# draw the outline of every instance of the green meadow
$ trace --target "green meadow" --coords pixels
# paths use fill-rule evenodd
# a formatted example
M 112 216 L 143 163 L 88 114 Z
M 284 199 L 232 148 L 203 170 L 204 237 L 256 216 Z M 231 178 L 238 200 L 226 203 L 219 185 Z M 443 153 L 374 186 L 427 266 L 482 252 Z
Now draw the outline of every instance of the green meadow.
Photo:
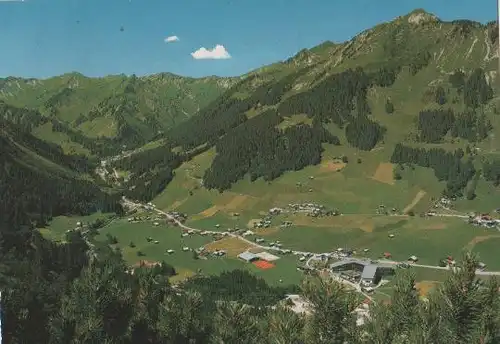
M 68 230 L 77 228 L 77 223 L 80 222 L 83 224 L 88 224 L 100 218 L 104 220 L 108 219 L 114 215 L 105 213 L 98 212 L 87 216 L 60 216 L 56 217 L 45 227 L 39 229 L 40 233 L 47 238 L 56 241 L 64 241 L 67 229 Z
M 236 258 L 220 257 L 210 257 L 206 259 L 195 259 L 190 251 L 184 252 L 181 248 L 186 247 L 195 249 L 213 241 L 212 237 L 208 236 L 194 235 L 182 238 L 180 228 L 163 225 L 155 227 L 150 223 L 146 222 L 140 223 L 130 223 L 120 220 L 101 230 L 96 240 L 106 243 L 108 234 L 114 236 L 118 239 L 118 243 L 112 246 L 120 249 L 126 262 L 132 265 L 142 260 L 153 261 L 164 261 L 174 266 L 179 275 L 172 279 L 177 280 L 191 276 L 196 273 L 209 274 L 215 274 L 236 269 L 245 269 L 263 278 L 271 284 L 296 284 L 300 282 L 303 273 L 296 270 L 298 262 L 296 256 L 283 256 L 277 261 L 274 268 L 267 270 L 262 270 L 251 264 L 243 262 Z M 145 240 L 149 237 L 160 242 L 156 244 Z M 175 250 L 170 254 L 166 251 L 170 249 Z M 138 256 L 139 250 L 144 255 Z M 132 242 L 134 247 L 130 246 Z

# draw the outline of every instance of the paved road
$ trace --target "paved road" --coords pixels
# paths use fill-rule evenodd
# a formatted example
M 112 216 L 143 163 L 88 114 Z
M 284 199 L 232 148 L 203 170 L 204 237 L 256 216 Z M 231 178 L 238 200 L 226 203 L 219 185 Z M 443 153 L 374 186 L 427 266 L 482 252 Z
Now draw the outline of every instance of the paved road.
M 221 234 L 221 232 L 196 229 L 185 225 L 171 215 L 157 208 L 153 208 L 154 211 L 165 216 L 170 220 L 176 223 L 181 228 L 195 232 L 204 232 L 210 234 Z M 285 248 L 280 248 L 268 246 L 260 245 L 259 244 L 249 240 L 242 236 L 234 233 L 228 233 L 226 235 L 240 239 L 256 247 L 271 251 L 280 251 L 282 252 L 286 250 Z M 428 265 L 412 263 L 411 266 L 439 270 L 450 270 L 449 267 L 445 267 Z M 500 276 L 500 271 L 481 271 L 477 270 L 476 275 L 495 276 Z M 320 253 L 301 251 L 290 250 L 293 254 L 300 255 L 306 255 L 311 254 L 315 256 L 318 256 L 322 254 L 331 254 L 329 253 Z M 139 207 L 145 205 L 133 202 L 123 197 L 123 202 L 130 206 Z M 401 262 L 383 259 L 378 262 L 396 265 L 402 263 Z M 450 216 L 455 217 L 468 218 L 468 216 L 462 215 L 440 214 L 442 215 L 437 214 L 433 216 Z

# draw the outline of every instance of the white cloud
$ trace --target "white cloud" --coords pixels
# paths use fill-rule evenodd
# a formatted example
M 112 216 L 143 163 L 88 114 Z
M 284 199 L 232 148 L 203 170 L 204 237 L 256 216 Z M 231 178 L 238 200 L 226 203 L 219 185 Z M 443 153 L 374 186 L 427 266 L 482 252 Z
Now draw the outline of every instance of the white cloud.
M 180 40 L 178 36 L 174 35 L 175 36 L 170 36 L 166 37 L 164 41 L 168 43 L 173 42 L 179 41 Z
M 231 56 L 228 52 L 223 45 L 218 44 L 212 49 L 207 49 L 203 47 L 190 54 L 195 59 L 227 59 L 231 58 Z
M 0 0 L 0 2 L 23 2 L 26 0 Z

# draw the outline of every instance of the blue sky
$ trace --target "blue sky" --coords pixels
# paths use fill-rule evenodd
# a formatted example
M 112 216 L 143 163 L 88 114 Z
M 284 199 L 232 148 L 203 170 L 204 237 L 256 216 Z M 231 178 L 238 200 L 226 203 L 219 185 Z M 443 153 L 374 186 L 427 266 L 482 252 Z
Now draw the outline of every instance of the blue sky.
M 141 75 L 162 72 L 193 76 L 217 75 L 226 76 L 243 74 L 260 66 L 288 58 L 303 48 L 310 48 L 326 40 L 343 41 L 376 24 L 407 13 L 416 8 L 423 8 L 444 20 L 469 19 L 484 22 L 496 20 L 497 6 L 495 0 L 259 0 L 27 0 L 20 2 L 0 0 L 0 76 L 48 77 L 73 71 L 77 71 L 89 76 L 99 76 L 124 73 Z M 223 45 L 232 58 L 219 60 L 195 59 L 190 54 L 202 47 L 210 49 L 218 44 Z M 164 38 L 175 34 L 181 40 L 165 44 Z

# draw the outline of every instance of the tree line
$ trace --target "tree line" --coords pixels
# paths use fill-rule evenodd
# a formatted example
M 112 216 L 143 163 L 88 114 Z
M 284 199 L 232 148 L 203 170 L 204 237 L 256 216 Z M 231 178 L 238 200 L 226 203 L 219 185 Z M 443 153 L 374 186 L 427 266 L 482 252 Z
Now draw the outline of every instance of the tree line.
M 459 70 L 454 71 L 449 77 L 448 81 L 462 96 L 465 105 L 471 109 L 475 109 L 486 103 L 493 98 L 493 88 L 488 84 L 484 70 L 480 68 L 477 68 L 472 71 L 468 78 L 463 71 Z
M 64 155 L 58 146 L 41 141 L 28 134 L 21 129 L 8 123 L 2 123 L 3 131 L 0 137 L 0 211 L 1 215 L 0 220 L 17 225 L 24 224 L 28 219 L 42 226 L 54 216 L 66 214 L 88 214 L 101 210 L 106 212 L 113 211 L 121 212 L 118 195 L 114 195 L 104 192 L 92 182 L 80 177 L 80 173 L 85 173 L 90 171 L 92 167 L 85 158 Z
M 123 192 L 127 197 L 144 201 L 149 201 L 164 189 L 172 179 L 174 175 L 174 171 L 186 158 L 185 156 L 172 152 L 169 146 L 161 146 L 145 150 L 116 161 L 111 163 L 111 166 L 117 169 L 128 171 L 131 175 L 129 180 L 124 183 L 124 188 Z
M 300 170 L 306 166 L 320 163 L 322 150 L 321 144 L 325 142 L 336 144 L 340 143 L 339 139 L 331 134 L 318 123 L 312 126 L 304 124 L 289 127 L 282 130 L 275 127 L 284 119 L 273 110 L 269 110 L 264 113 L 248 120 L 242 125 L 236 128 L 217 141 L 216 148 L 217 153 L 210 168 L 204 173 L 204 187 L 217 189 L 221 191 L 230 188 L 231 184 L 241 179 L 248 173 L 252 182 L 262 176 L 267 182 L 281 176 L 286 171 Z
M 424 49 L 418 54 L 396 59 L 382 66 L 351 69 L 326 77 L 312 88 L 283 99 L 283 95 L 290 90 L 294 82 L 308 71 L 309 67 L 273 81 L 262 84 L 247 99 L 240 96 L 249 84 L 257 81 L 256 76 L 251 76 L 232 87 L 199 113 L 167 133 L 170 148 L 181 146 L 185 151 L 216 145 L 217 154 L 209 170 L 205 172 L 204 181 L 206 187 L 224 190 L 248 173 L 252 181 L 262 176 L 266 180 L 275 179 L 285 171 L 299 169 L 319 161 L 321 152 L 321 142 L 339 143 L 337 138 L 329 137 L 322 127 L 323 123 L 332 122 L 345 130 L 347 143 L 362 150 L 371 150 L 383 139 L 386 129 L 369 117 L 371 111 L 367 101 L 367 91 L 371 86 L 388 87 L 392 85 L 403 66 L 409 66 L 416 73 L 429 61 Z M 450 76 L 450 84 L 460 90 L 468 109 L 457 115 L 451 109 L 424 110 L 419 113 L 418 121 L 419 139 L 424 142 L 439 143 L 448 134 L 475 142 L 484 139 L 492 128 L 490 121 L 478 110 L 478 106 L 491 99 L 491 88 L 486 82 L 484 71 L 477 69 L 468 77 L 458 71 Z M 275 127 L 283 117 L 303 113 L 312 118 L 313 128 L 302 125 L 288 128 L 280 133 Z M 144 186 L 131 192 L 138 197 L 141 193 L 154 196 L 154 190 L 160 190 L 171 178 L 171 169 L 157 176 L 158 182 L 151 183 L 146 192 Z M 244 112 L 252 109 L 258 112 L 264 106 L 277 105 L 277 111 L 269 110 L 259 114 L 254 118 L 248 119 Z M 446 103 L 445 90 L 438 87 L 434 96 L 436 102 L 442 105 Z M 395 107 L 387 100 L 386 111 L 391 114 Z M 307 143 L 300 149 L 295 150 L 297 139 Z M 450 186 L 451 193 L 459 192 Z M 463 184 L 461 180 L 449 183 Z
M 24 108 L 18 108 L 5 103 L 4 101 L 0 100 L 0 119 L 12 123 L 22 130 L 22 131 L 29 132 L 33 129 L 47 122 L 47 120 L 41 116 L 39 112 L 35 110 Z
M 500 185 L 500 160 L 496 159 L 495 160 L 489 161 L 485 161 L 483 165 L 483 174 L 484 178 L 488 181 L 490 181 L 496 186 Z
M 439 109 L 433 110 L 424 110 L 419 113 L 418 120 L 419 140 L 423 142 L 432 143 L 440 143 L 448 133 L 454 138 L 459 137 L 467 140 L 471 142 L 477 142 L 485 139 L 493 128 L 488 118 L 483 114 L 478 115 L 474 110 L 468 110 L 457 115 L 450 109 L 445 110 Z
M 175 127 L 166 134 L 168 138 L 166 148 L 182 147 L 183 152 L 204 149 L 215 145 L 217 154 L 211 166 L 204 176 L 204 185 L 209 188 L 224 190 L 248 173 L 253 181 L 261 176 L 266 180 L 272 180 L 281 175 L 284 171 L 297 170 L 320 161 L 322 149 L 321 143 L 340 144 L 339 139 L 324 129 L 323 123 L 333 122 L 345 129 L 348 143 L 361 149 L 370 150 L 382 139 L 385 129 L 368 117 L 370 111 L 366 98 L 367 88 L 373 84 L 388 86 L 394 82 L 398 71 L 388 68 L 380 68 L 367 75 L 361 68 L 351 70 L 328 77 L 312 90 L 300 93 L 283 100 L 283 95 L 290 90 L 294 82 L 313 67 L 308 67 L 283 77 L 277 81 L 263 83 L 248 97 L 242 99 L 238 94 L 244 91 L 248 84 L 257 81 L 255 76 L 250 76 L 232 87 L 193 117 Z M 151 156 L 139 154 L 132 159 L 123 159 L 124 166 L 115 165 L 120 169 L 135 169 L 141 165 L 140 171 L 134 171 L 125 193 L 129 196 L 143 200 L 154 197 L 156 192 L 166 185 L 172 177 L 172 169 L 179 165 L 173 162 L 168 169 L 153 167 L 157 164 L 164 165 Z M 287 116 L 304 113 L 312 118 L 312 126 L 303 125 L 293 126 L 280 131 L 276 126 L 283 120 L 283 116 Z M 279 104 L 277 110 L 269 109 L 248 120 L 245 112 L 249 110 L 262 111 L 263 107 Z M 172 153 L 164 149 L 159 149 L 160 154 L 164 154 L 168 161 Z M 145 179 L 152 179 L 151 184 Z
M 428 150 L 421 148 L 416 148 L 405 146 L 400 143 L 396 145 L 391 158 L 391 162 L 395 164 L 406 165 L 412 164 L 433 169 L 436 177 L 441 181 L 447 181 L 446 186 L 443 192 L 447 197 L 463 196 L 463 190 L 476 172 L 471 158 L 463 161 L 464 154 L 463 150 L 459 149 L 454 152 L 448 152 L 440 148 L 432 148 Z
M 375 84 L 384 87 L 389 87 L 395 80 L 398 70 L 382 67 L 371 73 L 367 73 L 361 68 L 351 69 L 328 77 L 310 90 L 293 95 L 281 102 L 278 108 L 278 114 L 285 116 L 304 113 L 322 123 L 333 122 L 341 128 L 345 127 L 347 141 L 353 146 L 363 150 L 371 150 L 383 137 L 385 129 L 377 123 L 371 120 L 368 116 L 371 112 L 367 100 L 367 92 L 369 87 Z
M 72 129 L 68 124 L 64 123 L 57 119 L 51 119 L 52 127 L 52 131 L 57 132 L 64 133 L 72 141 L 81 145 L 88 150 L 93 154 L 100 157 L 105 156 L 111 156 L 120 153 L 123 147 L 113 140 L 113 139 L 105 137 L 95 138 L 89 138 L 79 131 Z
M 245 112 L 251 109 L 258 109 L 264 106 L 279 104 L 284 94 L 290 90 L 295 80 L 309 71 L 313 67 L 307 67 L 295 72 L 287 75 L 276 81 L 265 82 L 254 90 L 250 96 L 243 99 L 236 95 L 240 92 L 245 92 L 246 88 L 254 82 L 258 81 L 256 75 L 249 76 L 229 89 L 203 109 L 196 115 L 167 132 L 166 135 L 173 146 L 182 146 L 185 150 L 189 150 L 204 144 L 211 146 L 214 145 L 219 138 L 247 120 Z

